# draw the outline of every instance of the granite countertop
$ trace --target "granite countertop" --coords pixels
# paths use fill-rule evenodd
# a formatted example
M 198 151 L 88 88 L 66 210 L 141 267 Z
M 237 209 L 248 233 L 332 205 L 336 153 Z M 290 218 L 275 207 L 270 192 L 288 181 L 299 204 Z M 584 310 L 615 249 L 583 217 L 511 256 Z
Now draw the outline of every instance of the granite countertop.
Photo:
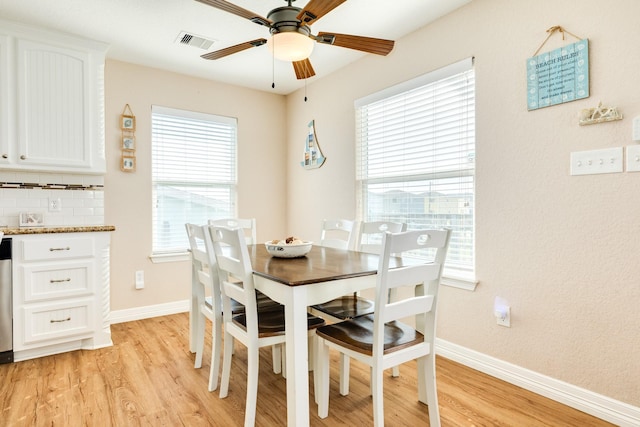
M 0 232 L 3 232 L 5 236 L 10 235 L 40 234 L 68 233 L 87 232 L 106 232 L 115 231 L 115 226 L 109 225 L 100 225 L 98 226 L 69 226 L 47 227 L 24 227 L 20 228 L 16 227 L 6 228 L 0 228 Z

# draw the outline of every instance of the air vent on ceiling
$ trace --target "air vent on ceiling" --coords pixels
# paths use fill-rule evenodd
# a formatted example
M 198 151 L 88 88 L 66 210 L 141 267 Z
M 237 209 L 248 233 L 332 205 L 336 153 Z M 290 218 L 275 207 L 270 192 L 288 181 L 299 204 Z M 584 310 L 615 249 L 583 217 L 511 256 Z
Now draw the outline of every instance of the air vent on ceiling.
M 214 41 L 205 38 L 185 31 L 182 31 L 178 36 L 174 42 L 181 44 L 195 47 L 206 50 L 210 48 Z

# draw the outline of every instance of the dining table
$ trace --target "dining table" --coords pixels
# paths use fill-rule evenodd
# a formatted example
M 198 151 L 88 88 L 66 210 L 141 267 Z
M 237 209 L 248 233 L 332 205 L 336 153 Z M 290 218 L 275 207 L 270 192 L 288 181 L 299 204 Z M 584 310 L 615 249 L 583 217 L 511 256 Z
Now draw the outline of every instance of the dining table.
M 307 317 L 308 307 L 317 304 L 329 301 L 338 297 L 366 289 L 375 287 L 379 259 L 379 255 L 369 253 L 318 246 L 314 245 L 305 256 L 294 258 L 279 258 L 269 254 L 264 245 L 249 245 L 249 249 L 255 288 L 285 306 L 285 313 L 287 422 L 287 426 L 309 426 L 309 367 Z M 399 258 L 391 261 L 391 265 L 403 263 Z
M 305 256 L 293 258 L 284 258 L 273 256 L 267 252 L 264 244 L 247 245 L 252 267 L 255 288 L 285 306 L 285 336 L 287 419 L 287 426 L 309 426 L 309 379 L 307 313 L 310 306 L 326 302 L 344 295 L 375 287 L 379 259 L 379 255 L 370 253 L 326 247 L 314 245 Z M 190 312 L 190 345 L 193 352 L 195 345 L 195 332 L 200 316 L 195 315 L 197 311 L 197 301 L 192 297 Z M 391 258 L 390 267 L 398 267 L 407 261 L 400 258 Z

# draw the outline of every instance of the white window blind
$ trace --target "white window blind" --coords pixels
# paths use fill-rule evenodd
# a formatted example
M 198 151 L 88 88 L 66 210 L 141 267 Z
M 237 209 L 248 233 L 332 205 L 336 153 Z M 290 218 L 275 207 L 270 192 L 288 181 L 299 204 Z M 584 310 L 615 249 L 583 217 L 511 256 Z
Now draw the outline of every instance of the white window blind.
M 185 230 L 185 223 L 205 224 L 208 219 L 236 217 L 236 186 L 237 182 L 236 163 L 237 125 L 236 119 L 157 106 L 152 106 L 152 177 L 153 199 L 153 254 L 166 254 L 187 251 L 188 243 Z
M 474 264 L 475 85 L 472 58 L 460 62 L 356 101 L 356 173 L 359 216 L 365 221 L 387 220 L 406 223 L 409 230 L 436 227 L 447 227 L 453 229 L 445 273 L 452 277 L 473 278 Z

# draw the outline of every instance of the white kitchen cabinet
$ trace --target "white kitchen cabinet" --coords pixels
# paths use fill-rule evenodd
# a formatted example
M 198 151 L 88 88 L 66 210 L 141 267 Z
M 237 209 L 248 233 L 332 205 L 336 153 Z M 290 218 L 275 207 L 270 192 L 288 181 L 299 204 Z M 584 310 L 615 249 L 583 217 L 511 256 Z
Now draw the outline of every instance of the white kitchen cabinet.
M 47 31 L 0 20 L 0 108 L 0 150 L 0 169 L 95 174 L 104 174 L 106 170 L 104 132 L 104 57 L 106 45 L 72 36 Z
M 13 335 L 15 360 L 23 360 L 78 349 L 95 349 L 112 345 L 110 330 L 109 267 L 110 236 L 108 232 L 90 232 L 86 233 L 62 233 L 13 236 L 13 304 L 14 322 Z

